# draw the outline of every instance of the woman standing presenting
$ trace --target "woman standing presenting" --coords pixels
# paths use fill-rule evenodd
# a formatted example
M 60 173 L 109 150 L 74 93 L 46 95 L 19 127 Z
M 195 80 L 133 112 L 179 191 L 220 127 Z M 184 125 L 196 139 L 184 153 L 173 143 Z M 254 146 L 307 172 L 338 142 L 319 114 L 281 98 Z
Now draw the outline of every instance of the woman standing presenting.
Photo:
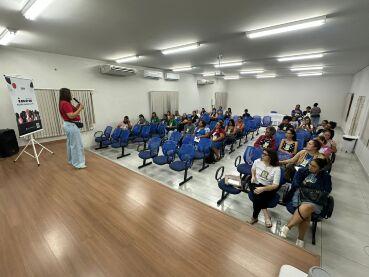
M 86 168 L 85 161 L 84 150 L 80 131 L 75 123 L 80 121 L 80 113 L 84 108 L 83 104 L 79 103 L 75 108 L 71 103 L 72 98 L 70 90 L 66 88 L 60 88 L 59 106 L 59 110 L 62 117 L 64 121 L 64 129 L 66 133 L 67 137 L 67 158 L 69 163 L 78 169 Z

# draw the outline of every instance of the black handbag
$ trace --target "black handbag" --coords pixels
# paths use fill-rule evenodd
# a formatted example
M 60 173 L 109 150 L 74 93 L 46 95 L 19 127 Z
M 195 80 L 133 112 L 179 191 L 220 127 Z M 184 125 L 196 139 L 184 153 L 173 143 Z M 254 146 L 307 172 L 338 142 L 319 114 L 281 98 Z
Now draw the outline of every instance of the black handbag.
M 82 122 L 74 121 L 73 122 L 77 127 L 81 129 L 82 127 L 83 129 L 83 125 L 84 126 Z
M 330 193 L 326 192 L 317 189 L 313 189 L 308 187 L 301 187 L 300 190 L 300 198 L 301 202 L 307 201 L 310 202 L 314 203 L 318 205 L 324 205 L 327 201 L 329 194 Z

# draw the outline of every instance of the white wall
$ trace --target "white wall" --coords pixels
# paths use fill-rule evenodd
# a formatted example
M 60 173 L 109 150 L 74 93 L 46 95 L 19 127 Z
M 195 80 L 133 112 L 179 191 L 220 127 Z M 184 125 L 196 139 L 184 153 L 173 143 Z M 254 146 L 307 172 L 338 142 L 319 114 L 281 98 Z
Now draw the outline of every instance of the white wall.
M 67 87 L 71 89 L 94 89 L 94 96 L 93 96 L 96 120 L 96 130 L 100 130 L 108 124 L 116 124 L 125 114 L 135 121 L 139 113 L 149 116 L 149 99 L 148 92 L 164 90 L 173 91 L 179 91 L 179 112 L 190 112 L 195 109 L 199 109 L 201 101 L 205 103 L 205 99 L 219 87 L 223 86 L 222 81 L 218 81 L 216 85 L 197 87 L 196 80 L 197 78 L 189 74 L 181 74 L 181 81 L 170 81 L 143 79 L 141 71 L 138 76 L 126 77 L 121 77 L 102 75 L 98 72 L 97 66 L 105 62 L 101 61 L 68 56 L 10 48 L 0 47 L 0 74 L 17 75 L 32 78 L 36 88 L 48 88 L 57 89 L 61 87 Z M 0 129 L 7 128 L 17 129 L 9 96 L 4 81 L 0 81 Z M 90 146 L 93 140 L 91 132 L 83 134 L 85 145 Z
M 234 113 L 240 114 L 247 107 L 251 114 L 263 115 L 268 114 L 271 110 L 275 110 L 281 113 L 289 114 L 296 104 L 300 104 L 302 109 L 309 105 L 311 106 L 317 101 L 322 110 L 322 114 L 321 119 L 327 119 L 336 121 L 340 125 L 346 97 L 347 93 L 349 93 L 352 80 L 352 76 L 337 76 L 333 77 L 311 77 L 301 78 L 297 77 L 269 79 L 244 79 L 228 81 L 227 87 L 228 95 L 228 106 L 232 107 Z
M 349 117 L 346 123 L 343 127 L 346 133 L 347 133 L 351 125 L 353 117 L 354 112 L 356 107 L 356 103 L 359 96 L 366 96 L 366 100 L 360 117 L 358 122 L 357 131 L 357 135 L 360 137 L 365 127 L 366 120 L 369 115 L 369 67 L 367 67 L 355 75 L 352 83 L 351 92 L 355 94 Z M 369 149 L 365 146 L 363 141 L 360 138 L 356 146 L 355 153 L 365 169 L 366 172 L 369 176 Z

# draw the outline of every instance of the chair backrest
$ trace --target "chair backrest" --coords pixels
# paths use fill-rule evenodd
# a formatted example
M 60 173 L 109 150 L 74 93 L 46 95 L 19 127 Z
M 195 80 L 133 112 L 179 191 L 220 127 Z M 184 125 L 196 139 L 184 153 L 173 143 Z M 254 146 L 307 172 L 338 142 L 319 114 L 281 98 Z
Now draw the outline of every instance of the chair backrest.
M 262 157 L 261 156 L 263 151 L 263 149 L 254 147 L 252 146 L 248 146 L 245 151 L 243 156 L 244 162 L 250 164 L 248 165 L 252 165 L 255 160 Z
M 141 125 L 137 124 L 133 126 L 132 133 L 134 136 L 139 136 L 139 135 L 141 131 Z
M 130 136 L 130 131 L 128 130 L 122 130 L 120 136 L 120 143 L 123 144 L 127 143 L 128 142 L 129 134 Z
M 111 136 L 111 138 L 115 140 L 119 140 L 122 130 L 122 129 L 118 127 L 119 128 L 115 128 Z
M 154 134 L 157 133 L 158 125 L 157 123 L 150 123 L 150 134 Z
M 239 115 L 238 117 L 238 115 L 234 115 L 233 118 L 236 123 L 238 120 Z
M 161 138 L 157 137 L 153 137 L 155 138 L 151 138 L 148 143 L 148 147 L 149 151 L 153 154 L 158 154 L 161 143 Z
M 251 130 L 257 130 L 258 128 L 258 120 L 253 118 L 254 119 L 250 120 L 250 126 Z
M 182 144 L 192 144 L 193 146 L 194 142 L 194 136 L 193 136 L 189 134 L 185 135 L 182 141 Z
M 198 147 L 198 151 L 199 151 L 205 154 L 209 154 L 211 150 L 211 145 L 212 143 L 211 139 L 207 138 L 201 138 L 197 146 Z
M 263 127 L 264 126 L 270 126 L 272 123 L 271 117 L 269 116 L 264 116 L 262 120 Z
M 285 137 L 285 133 L 281 131 L 277 131 L 275 135 L 276 147 L 278 148 L 281 142 Z
M 334 209 L 334 200 L 333 196 L 329 196 L 328 195 L 327 202 L 324 206 L 322 213 L 323 213 L 324 218 L 326 218 L 326 219 L 331 217 Z
M 228 118 L 227 117 L 224 121 L 224 125 L 222 126 L 228 126 L 230 119 Z
M 178 155 L 181 161 L 190 162 L 192 162 L 194 158 L 195 153 L 195 149 L 193 145 L 189 144 L 185 144 L 180 147 Z
M 111 136 L 111 133 L 113 129 L 111 126 L 107 126 L 104 131 L 104 135 L 107 139 L 108 138 Z
M 248 119 L 244 119 L 244 134 L 247 134 L 251 129 L 252 131 L 252 119 L 246 118 Z
M 300 129 L 296 131 L 296 138 L 299 139 L 305 139 L 303 140 L 308 141 L 311 137 L 311 133 L 305 130 Z
M 279 185 L 281 186 L 285 184 L 286 183 L 285 174 L 285 169 L 282 167 L 280 167 L 280 181 Z
M 162 145 L 162 149 L 163 155 L 170 155 L 168 154 L 172 155 L 174 154 L 177 147 L 177 146 L 176 142 L 169 140 L 167 141 Z
M 204 115 L 203 113 L 202 120 L 204 120 L 206 124 L 209 124 L 210 120 L 211 119 L 209 114 L 207 113 L 205 113 Z
M 159 124 L 157 128 L 157 134 L 158 132 L 159 136 L 163 137 L 161 136 L 165 136 L 166 131 L 166 127 L 165 124 Z
M 141 136 L 142 138 L 146 138 L 150 137 L 150 133 L 151 127 L 150 125 L 145 125 L 142 127 Z
M 209 124 L 209 129 L 212 130 L 214 129 L 217 123 L 217 121 L 211 121 Z
M 169 139 L 170 140 L 175 141 L 177 144 L 181 138 L 181 136 L 182 136 L 180 132 L 176 131 L 174 131 L 171 135 Z

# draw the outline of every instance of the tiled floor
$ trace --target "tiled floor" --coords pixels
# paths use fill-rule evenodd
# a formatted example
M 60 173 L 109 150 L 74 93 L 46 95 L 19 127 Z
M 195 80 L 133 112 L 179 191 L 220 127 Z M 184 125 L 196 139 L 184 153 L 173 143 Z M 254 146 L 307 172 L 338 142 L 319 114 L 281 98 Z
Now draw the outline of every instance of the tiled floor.
M 333 183 L 333 194 L 335 201 L 335 206 L 332 218 L 318 224 L 316 245 L 311 245 L 311 231 L 305 237 L 306 249 L 321 255 L 321 265 L 330 272 L 332 276 L 369 276 L 369 250 L 369 183 L 365 174 L 355 156 L 339 151 L 332 173 Z M 252 213 L 252 205 L 245 193 L 227 198 L 219 208 L 216 203 L 221 194 L 214 177 L 217 167 L 225 166 L 225 174 L 238 174 L 234 166 L 234 160 L 238 155 L 242 155 L 247 145 L 244 145 L 231 154 L 227 154 L 222 160 L 201 172 L 197 172 L 201 167 L 201 161 L 195 161 L 193 167 L 189 172 L 194 178 L 179 188 L 178 183 L 183 180 L 183 174 L 171 170 L 168 165 L 160 166 L 153 164 L 139 170 L 138 166 L 142 164 L 142 160 L 137 155 L 136 147 L 132 145 L 126 151 L 130 156 L 117 160 L 116 158 L 120 153 L 120 149 L 110 149 L 90 150 L 96 153 L 130 169 L 152 178 L 169 187 L 239 219 L 245 221 L 249 219 Z M 279 233 L 280 227 L 288 221 L 290 215 L 283 206 L 278 206 L 270 211 L 273 219 L 273 227 L 269 230 L 263 226 L 262 212 L 256 227 L 267 232 Z M 289 239 L 293 244 L 297 236 L 297 230 L 295 229 L 290 232 Z M 341 136 L 338 131 L 336 137 Z

